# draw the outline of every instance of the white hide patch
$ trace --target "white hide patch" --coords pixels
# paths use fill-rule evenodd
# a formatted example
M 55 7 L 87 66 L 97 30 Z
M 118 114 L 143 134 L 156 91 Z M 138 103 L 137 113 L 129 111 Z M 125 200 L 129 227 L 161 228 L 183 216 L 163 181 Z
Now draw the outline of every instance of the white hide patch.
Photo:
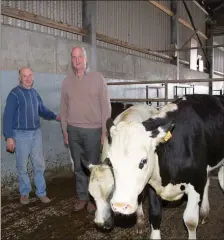
M 207 168 L 207 173 L 209 173 L 214 170 L 221 167 L 222 166 L 224 166 L 224 159 L 222 159 L 216 166 L 212 167 L 208 165 Z
M 185 101 L 187 100 L 186 96 L 182 96 L 181 98 L 184 102 Z
M 218 173 L 218 177 L 221 188 L 224 190 L 224 166 L 222 166 L 219 171 Z
M 114 179 L 111 171 L 109 167 L 104 165 L 99 166 L 91 166 L 91 173 L 89 185 L 89 191 L 96 203 L 97 207 L 95 218 L 95 222 L 101 224 L 107 219 L 108 215 L 109 201 L 108 197 L 113 189 L 114 185 Z M 112 127 L 112 132 L 114 131 L 116 133 L 116 126 L 121 120 L 131 122 L 142 122 L 150 118 L 152 115 L 157 113 L 158 111 L 157 109 L 151 106 L 144 104 L 140 104 L 131 107 L 126 110 L 116 117 L 114 121 L 115 126 Z M 101 163 L 108 157 L 109 157 L 108 153 L 110 148 L 107 137 L 105 139 L 101 156 Z M 139 211 L 139 217 L 142 213 L 138 207 Z
M 113 189 L 114 185 L 114 181 L 112 172 L 109 166 L 105 165 L 92 165 L 90 166 L 91 170 L 91 174 L 88 188 L 89 192 L 92 196 L 95 201 L 96 205 L 96 209 L 94 222 L 99 225 L 103 225 L 106 220 L 110 217 L 110 211 L 109 196 L 111 193 Z
M 208 216 L 210 209 L 208 194 L 209 190 L 210 180 L 208 176 L 206 184 L 204 188 L 203 196 L 200 210 L 201 216 L 206 217 Z
M 196 230 L 198 225 L 199 219 L 199 205 L 200 197 L 199 193 L 196 192 L 194 188 L 191 184 L 187 184 L 187 186 L 185 192 L 187 194 L 188 198 L 187 205 L 183 215 L 184 222 L 188 230 L 188 239 L 196 239 Z
M 145 104 L 139 104 L 130 107 L 120 114 L 114 119 L 114 123 L 116 126 L 119 122 L 123 121 L 138 122 L 142 122 L 147 120 L 153 116 L 154 115 L 158 113 L 158 111 L 155 107 L 149 106 Z M 101 158 L 101 162 L 103 162 L 108 155 L 109 145 L 107 137 L 105 137 L 105 140 L 103 146 Z M 116 132 L 115 127 L 111 127 L 111 132 Z
M 97 209 L 95 213 L 95 217 L 94 222 L 98 225 L 102 225 L 104 224 L 106 219 L 110 218 L 111 214 L 110 211 L 110 205 L 108 201 L 103 199 L 104 198 L 99 198 L 96 202 L 96 207 Z
M 156 239 L 154 240 L 158 239 L 161 239 L 161 234 L 159 229 L 154 229 L 152 225 L 151 226 L 151 232 L 150 239 Z
M 146 121 L 154 115 L 158 113 L 158 111 L 155 107 L 149 106 L 145 104 L 138 104 L 140 105 L 135 105 L 127 109 L 115 118 L 114 123 L 116 126 L 119 122 L 123 121 L 140 122 Z
M 116 180 L 116 188 L 113 194 L 113 198 L 111 199 L 111 203 L 112 209 L 117 212 L 124 214 L 131 214 L 136 211 L 137 207 L 137 197 L 142 191 L 144 187 L 148 182 L 149 177 L 152 174 L 154 162 L 153 158 L 154 154 L 154 149 L 149 149 L 152 148 L 152 144 L 149 142 L 154 140 L 149 137 L 143 125 L 135 122 L 124 122 L 117 123 L 116 129 L 113 133 L 112 144 L 109 150 L 108 156 L 110 159 L 114 172 L 114 176 Z M 148 164 L 146 163 L 141 169 L 139 165 L 143 159 L 148 159 Z
M 175 201 L 181 199 L 184 194 L 185 190 L 181 190 L 181 186 L 185 186 L 186 189 L 186 184 L 184 183 L 174 185 L 170 183 L 166 186 L 162 186 L 162 181 L 161 179 L 159 166 L 158 162 L 158 158 L 157 154 L 154 155 L 156 155 L 154 164 L 154 168 L 152 174 L 148 183 L 149 184 L 153 187 L 158 195 L 163 199 L 169 201 Z
M 216 166 L 212 167 L 208 166 L 207 169 L 208 174 L 212 171 L 216 169 L 220 168 L 218 173 L 218 177 L 219 183 L 222 189 L 224 190 L 224 159 L 222 159 Z
M 95 200 L 99 199 L 103 198 L 101 199 L 107 200 L 114 186 L 114 181 L 112 172 L 109 166 L 105 165 L 92 165 L 91 168 L 92 168 L 91 173 L 89 184 L 88 188 L 89 192 Z
M 178 108 L 177 104 L 171 103 L 168 104 L 163 106 L 158 112 L 158 113 L 152 116 L 152 119 L 163 118 L 165 118 L 167 114 L 167 113 L 172 112 L 177 110 Z

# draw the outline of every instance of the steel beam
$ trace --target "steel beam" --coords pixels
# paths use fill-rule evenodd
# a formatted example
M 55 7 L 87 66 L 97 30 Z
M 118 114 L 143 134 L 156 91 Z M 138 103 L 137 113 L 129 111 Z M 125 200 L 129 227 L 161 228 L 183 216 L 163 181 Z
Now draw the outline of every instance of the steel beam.
M 210 15 L 209 14 L 205 9 L 206 8 L 204 8 L 195 0 L 193 0 L 193 2 L 197 7 L 198 5 L 198 8 L 202 10 L 206 15 Z
M 208 48 L 207 50 L 207 54 L 210 64 L 208 70 L 209 76 L 212 80 L 214 76 L 214 48 Z M 211 34 L 209 38 L 206 42 L 206 44 L 211 45 L 215 44 L 214 43 L 214 38 Z M 209 82 L 209 94 L 212 95 L 213 91 L 213 83 L 211 82 Z
M 200 38 L 197 32 L 197 30 L 194 23 L 192 16 L 188 7 L 185 1 L 186 0 L 182 0 L 184 5 L 189 18 L 191 22 L 192 27 L 193 25 L 194 32 L 195 32 L 198 39 L 198 41 L 201 47 L 203 46 Z M 210 63 L 206 54 L 205 50 L 202 48 L 204 56 L 205 56 L 207 63 L 207 67 L 209 68 L 211 67 L 209 67 Z
M 83 11 L 82 14 L 83 24 L 83 28 L 87 29 L 88 31 L 87 35 L 83 36 L 83 42 L 85 42 L 91 45 L 91 69 L 94 71 L 96 71 L 97 66 L 96 47 L 97 43 L 96 38 L 97 40 L 96 27 L 96 1 L 92 1 L 84 0 L 82 2 L 83 8 L 82 6 Z
M 224 47 L 224 44 L 218 44 L 216 45 L 205 46 L 191 47 L 183 48 L 175 49 L 171 49 L 157 50 L 154 51 L 158 52 L 168 52 L 183 51 L 187 51 L 195 49 L 204 49 L 217 48 Z M 188 41 L 190 40 L 189 38 Z M 192 39 L 192 36 L 191 37 Z M 186 43 L 185 44 L 186 46 Z
M 174 15 L 171 18 L 171 42 L 172 46 L 174 46 L 177 50 L 179 47 L 179 31 L 178 14 L 178 1 L 176 0 L 171 0 L 171 11 L 172 11 Z M 178 81 L 179 77 L 180 63 L 179 55 L 179 51 L 175 51 L 173 55 L 174 59 L 172 62 L 175 66 L 176 64 L 176 78 Z M 169 96 L 165 96 L 166 99 Z M 169 94 L 167 93 L 166 93 L 167 95 Z

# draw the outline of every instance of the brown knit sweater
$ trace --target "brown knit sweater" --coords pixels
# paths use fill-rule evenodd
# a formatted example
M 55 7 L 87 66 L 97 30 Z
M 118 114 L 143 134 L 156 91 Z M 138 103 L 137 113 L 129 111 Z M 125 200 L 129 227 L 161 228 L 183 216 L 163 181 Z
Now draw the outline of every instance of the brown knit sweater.
M 97 128 L 102 127 L 103 133 L 106 133 L 106 121 L 111 115 L 111 107 L 110 100 L 108 94 L 107 85 L 105 80 L 103 76 L 99 73 L 90 71 L 85 73 L 83 79 L 79 79 L 72 70 L 69 75 L 65 78 L 62 84 L 61 97 L 61 112 L 60 110 L 62 128 L 63 132 L 67 131 L 67 124 L 78 127 L 87 128 Z

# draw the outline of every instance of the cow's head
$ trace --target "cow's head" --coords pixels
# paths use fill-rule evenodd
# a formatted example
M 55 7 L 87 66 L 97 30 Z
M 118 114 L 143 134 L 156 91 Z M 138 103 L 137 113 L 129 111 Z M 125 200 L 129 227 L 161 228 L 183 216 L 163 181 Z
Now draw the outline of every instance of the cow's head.
M 174 127 L 174 123 L 165 124 L 161 126 L 155 126 L 155 121 L 153 124 L 143 123 L 144 124 L 133 122 L 120 122 L 115 126 L 110 119 L 107 123 L 107 129 L 111 137 L 111 144 L 108 153 L 108 157 L 112 166 L 115 182 L 115 188 L 111 202 L 111 207 L 114 212 L 116 212 L 127 215 L 134 213 L 137 209 L 138 204 L 137 200 L 139 195 L 143 190 L 150 178 L 154 169 L 154 165 L 157 158 L 155 151 L 158 144 L 162 142 L 166 142 L 168 139 L 167 131 L 169 134 L 170 127 Z M 149 129 L 153 126 L 154 129 Z

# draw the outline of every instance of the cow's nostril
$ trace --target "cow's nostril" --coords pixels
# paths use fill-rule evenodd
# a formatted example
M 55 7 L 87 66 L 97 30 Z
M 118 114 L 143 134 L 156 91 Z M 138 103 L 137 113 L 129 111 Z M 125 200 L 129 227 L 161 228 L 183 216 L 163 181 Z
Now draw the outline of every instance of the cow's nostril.
M 120 209 L 125 209 L 125 210 L 131 207 L 129 206 L 131 205 L 124 203 L 113 203 L 111 204 L 113 209 L 115 210 Z

